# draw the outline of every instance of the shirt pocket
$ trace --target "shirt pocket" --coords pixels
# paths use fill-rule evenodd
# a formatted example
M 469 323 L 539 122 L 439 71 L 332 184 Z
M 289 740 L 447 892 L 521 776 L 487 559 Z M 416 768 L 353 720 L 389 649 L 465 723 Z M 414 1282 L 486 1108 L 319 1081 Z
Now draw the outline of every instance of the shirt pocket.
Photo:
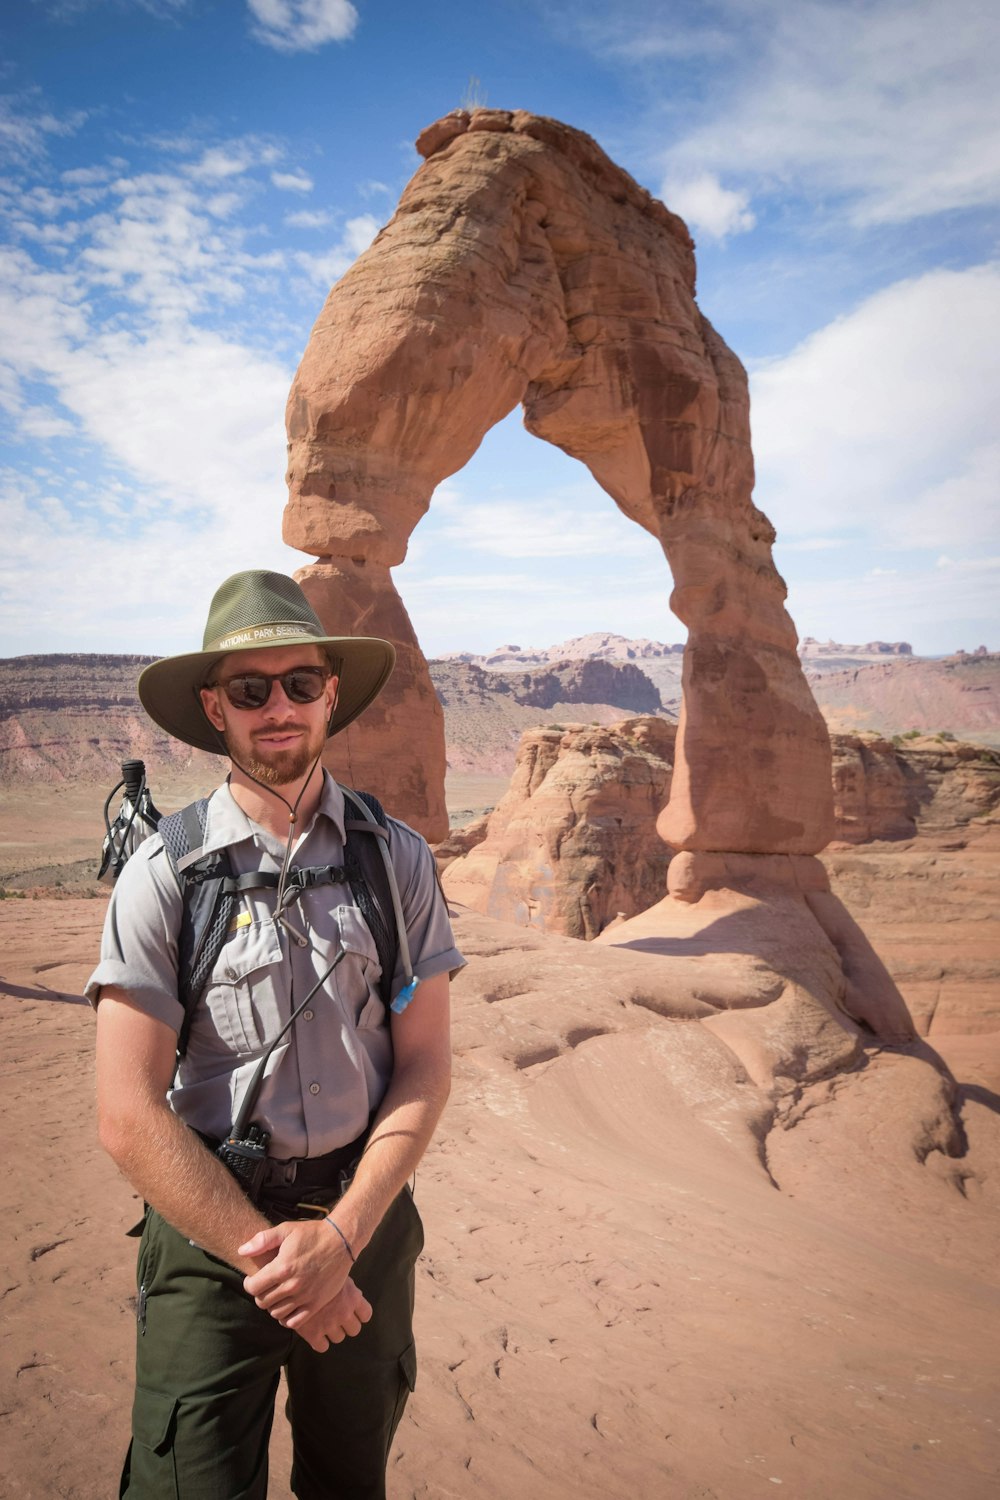
M 212 970 L 206 991 L 206 1002 L 216 1030 L 226 1044 L 244 1056 L 259 1052 L 280 1030 L 279 980 L 282 957 L 281 943 L 273 919 L 268 915 L 239 926 L 228 935 Z
M 336 971 L 338 997 L 351 1022 L 359 1029 L 377 1029 L 385 1024 L 385 1009 L 378 991 L 382 973 L 373 937 L 358 908 L 343 905 L 335 910 L 339 940 L 346 956 Z

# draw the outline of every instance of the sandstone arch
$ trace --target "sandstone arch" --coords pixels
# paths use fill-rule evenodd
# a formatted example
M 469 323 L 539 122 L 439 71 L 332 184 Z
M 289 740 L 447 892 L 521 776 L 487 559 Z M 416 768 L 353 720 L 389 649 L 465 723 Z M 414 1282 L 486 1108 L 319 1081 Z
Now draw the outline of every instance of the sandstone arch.
M 318 559 L 298 576 L 329 627 L 386 634 L 397 643 L 400 665 L 387 693 L 335 751 L 337 766 L 378 787 L 380 781 L 393 806 L 435 840 L 445 834 L 443 722 L 416 639 L 390 576 L 439 482 L 465 465 L 488 429 L 521 402 L 527 428 L 585 463 L 623 512 L 660 539 L 675 581 L 670 606 L 688 627 L 681 721 L 671 796 L 657 826 L 668 843 L 683 850 L 802 854 L 823 848 L 832 828 L 829 739 L 798 662 L 795 629 L 784 607 L 786 589 L 772 561 L 773 527 L 754 504 L 746 372 L 696 306 L 693 244 L 683 223 L 610 161 L 590 137 L 557 122 L 521 112 L 478 110 L 451 114 L 425 130 L 416 145 L 426 160 L 406 188 L 392 220 L 329 295 L 297 372 L 288 403 L 289 469 L 284 539 Z M 386 745 L 391 745 L 394 782 L 384 780 Z

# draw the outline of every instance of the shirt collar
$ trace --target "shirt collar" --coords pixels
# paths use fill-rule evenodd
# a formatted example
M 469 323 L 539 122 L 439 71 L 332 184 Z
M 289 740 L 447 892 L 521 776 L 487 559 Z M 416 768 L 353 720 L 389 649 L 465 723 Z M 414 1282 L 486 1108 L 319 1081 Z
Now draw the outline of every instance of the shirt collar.
M 203 846 L 203 853 L 211 853 L 253 837 L 259 826 L 254 823 L 237 803 L 227 781 L 217 788 L 209 800 L 205 840 Z M 303 832 L 303 836 L 309 833 L 317 818 L 324 816 L 331 821 L 342 843 L 346 839 L 344 795 L 335 779 L 324 769 L 321 797 L 314 819 Z

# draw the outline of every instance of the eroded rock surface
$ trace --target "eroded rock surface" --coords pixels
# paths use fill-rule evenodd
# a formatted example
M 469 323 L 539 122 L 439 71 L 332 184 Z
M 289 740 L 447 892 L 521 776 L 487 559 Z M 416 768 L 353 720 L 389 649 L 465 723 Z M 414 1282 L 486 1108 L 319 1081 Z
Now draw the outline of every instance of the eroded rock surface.
M 447 1112 L 418 1174 L 417 1193 L 428 1241 L 417 1267 L 417 1332 L 423 1371 L 392 1448 L 391 1484 L 396 1492 L 479 1500 L 602 1500 L 622 1495 L 755 1500 L 765 1491 L 818 1499 L 990 1500 L 995 1494 L 1000 1125 L 996 1038 L 976 1037 L 981 1059 L 993 1040 L 991 1081 L 944 1080 L 925 1046 L 856 1045 L 829 1030 L 823 1051 L 802 1045 L 773 1090 L 760 1088 L 715 1027 L 725 1003 L 723 955 L 673 960 L 561 938 L 467 914 L 457 919 L 456 940 L 471 962 L 455 982 L 454 1085 Z M 0 1036 L 6 1061 L 5 1120 L 12 1140 L 33 1139 L 32 1152 L 15 1152 L 0 1187 L 5 1358 L 1 1372 L 6 1493 L 43 1496 L 114 1494 L 128 1433 L 135 1329 L 135 1242 L 124 1236 L 142 1206 L 85 1127 L 93 1108 L 93 1015 L 78 995 L 97 951 L 102 901 L 0 903 Z M 289 1428 L 279 1417 L 272 1441 L 269 1495 L 288 1500 Z M 847 1064 L 824 1076 L 822 1064 L 840 1056 Z
M 654 832 L 656 797 L 669 793 L 676 741 L 674 727 L 656 718 L 635 718 L 604 728 L 578 726 L 533 730 L 523 736 L 510 789 L 491 814 L 465 837 L 457 832 L 438 854 L 446 868 L 445 885 L 452 897 L 482 913 L 583 939 L 593 937 L 616 917 L 633 918 L 668 892 L 665 874 L 671 851 L 657 844 Z M 1000 813 L 1000 754 L 984 747 L 934 739 L 893 743 L 874 736 L 833 736 L 833 790 L 836 844 L 911 841 L 919 835 L 986 824 Z M 690 900 L 691 881 L 714 884 L 717 872 L 738 873 L 737 883 L 763 867 L 758 857 L 727 851 L 702 851 L 695 858 L 674 862 L 668 888 L 677 899 Z M 810 867 L 791 855 L 774 870 Z
M 801 670 L 783 584 L 772 561 L 773 528 L 753 502 L 746 372 L 695 305 L 693 244 L 681 220 L 639 186 L 580 131 L 521 111 L 456 111 L 426 130 L 417 144 L 426 161 L 407 187 L 392 220 L 333 290 L 313 330 L 288 400 L 289 498 L 284 527 L 285 540 L 320 560 L 300 575 L 307 593 L 331 628 L 368 630 L 381 601 L 397 598 L 388 570 L 400 561 L 437 484 L 464 465 L 488 429 L 520 402 L 528 429 L 583 461 L 625 514 L 661 540 L 674 576 L 671 607 L 688 628 L 683 705 L 670 803 L 659 820 L 662 839 L 680 848 L 809 853 L 825 846 L 831 827 L 828 737 Z M 401 605 L 389 610 L 407 665 L 391 682 L 378 721 L 367 717 L 349 732 L 355 757 L 365 757 L 365 737 L 396 745 L 400 784 L 387 798 L 432 838 L 444 837 L 443 736 L 428 678 Z M 348 587 L 335 611 L 332 575 Z
M 1000 753 L 987 747 L 934 737 L 908 738 L 892 742 L 879 737 L 832 734 L 835 841 L 854 843 L 912 838 L 916 833 L 964 825 L 1000 809 Z
M 448 896 L 487 915 L 571 937 L 592 938 L 620 913 L 639 910 L 655 901 L 664 889 L 670 852 L 656 833 L 656 819 L 669 791 L 675 727 L 658 718 L 642 717 L 611 728 L 577 726 L 529 731 L 523 738 L 509 790 L 488 819 L 485 836 L 445 869 L 444 882 Z

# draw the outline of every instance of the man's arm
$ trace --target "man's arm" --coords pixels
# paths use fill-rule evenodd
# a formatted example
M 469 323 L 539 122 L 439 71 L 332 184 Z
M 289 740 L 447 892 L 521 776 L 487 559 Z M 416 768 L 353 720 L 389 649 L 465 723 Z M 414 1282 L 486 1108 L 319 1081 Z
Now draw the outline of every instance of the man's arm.
M 213 1254 L 242 1269 L 250 1269 L 236 1248 L 247 1238 L 246 1228 L 261 1229 L 268 1222 L 252 1205 L 224 1166 L 171 1110 L 165 1096 L 172 1081 L 176 1057 L 176 1037 L 170 1027 L 140 1010 L 117 987 L 104 987 L 97 1009 L 97 1088 L 99 1141 L 139 1193 L 177 1230 Z
M 210 1253 L 246 1272 L 259 1271 L 260 1260 L 239 1253 L 243 1241 L 270 1227 L 265 1217 L 252 1205 L 226 1168 L 170 1108 L 166 1098 L 175 1067 L 176 1036 L 169 1026 L 137 1009 L 125 992 L 111 985 L 103 988 L 97 1011 L 97 1088 L 99 1141 L 134 1187 L 174 1228 Z M 358 1332 L 371 1315 L 371 1307 L 346 1276 L 325 1301 L 322 1319 L 304 1335 L 312 1345 L 324 1351 L 328 1342 Z
M 442 973 L 421 982 L 410 1005 L 400 1014 L 390 1014 L 394 1058 L 392 1075 L 355 1178 L 331 1214 L 356 1257 L 367 1244 L 388 1208 L 413 1173 L 431 1139 L 450 1091 L 451 1063 L 448 974 Z M 288 1327 L 304 1333 L 350 1271 L 350 1259 L 339 1235 L 328 1223 L 302 1222 L 271 1227 L 236 1247 L 243 1257 L 274 1256 L 269 1262 L 243 1283 L 256 1302 Z

